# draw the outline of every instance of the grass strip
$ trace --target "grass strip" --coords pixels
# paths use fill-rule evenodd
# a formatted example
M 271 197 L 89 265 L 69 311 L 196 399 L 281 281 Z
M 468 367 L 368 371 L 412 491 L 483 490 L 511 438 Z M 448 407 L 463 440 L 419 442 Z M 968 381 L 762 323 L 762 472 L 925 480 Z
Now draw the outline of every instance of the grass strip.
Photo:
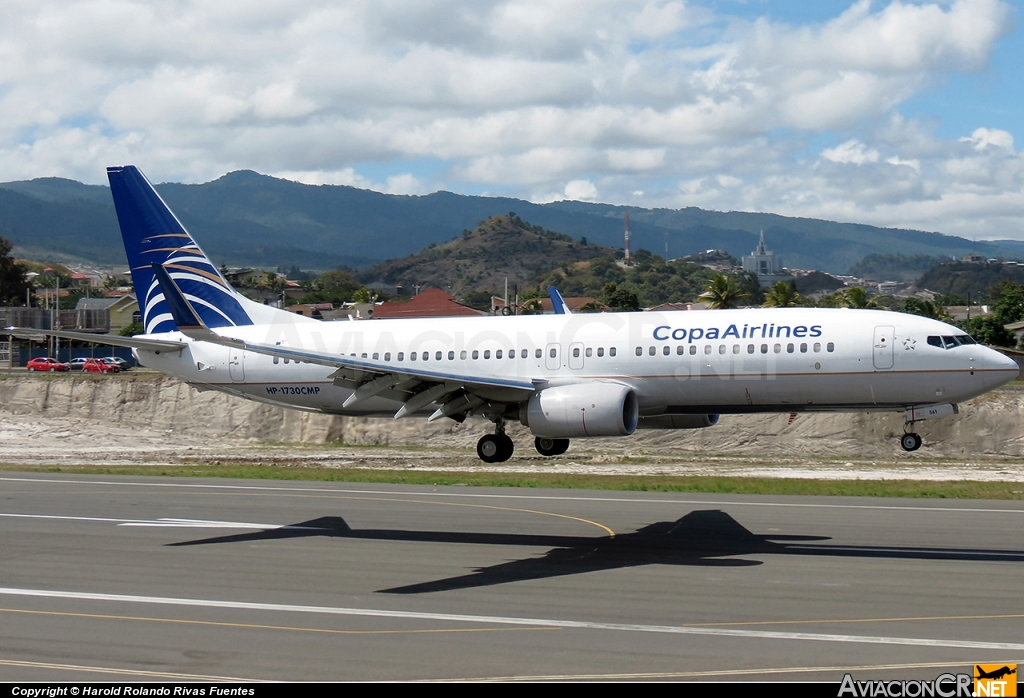
M 221 478 L 428 485 L 453 485 L 491 487 L 548 488 L 665 492 L 718 493 L 764 495 L 851 496 L 950 499 L 1024 500 L 1024 483 L 1008 482 L 890 480 L 829 480 L 789 478 L 695 476 L 653 476 L 535 473 L 461 472 L 407 470 L 347 469 L 267 465 L 205 465 L 103 466 L 69 465 L 36 467 L 0 464 L 0 470 L 25 472 Z

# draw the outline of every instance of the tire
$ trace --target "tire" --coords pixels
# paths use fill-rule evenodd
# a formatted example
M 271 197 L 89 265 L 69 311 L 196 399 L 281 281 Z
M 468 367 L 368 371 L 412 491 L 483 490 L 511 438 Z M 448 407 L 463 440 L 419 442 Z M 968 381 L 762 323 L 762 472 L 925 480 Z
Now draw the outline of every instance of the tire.
M 55 372 L 55 368 L 51 366 L 49 369 L 49 372 Z
M 479 458 L 486 463 L 491 463 L 500 462 L 503 449 L 501 441 L 497 435 L 491 434 L 487 434 L 480 438 L 477 445 L 477 450 Z
M 30 366 L 27 370 L 30 372 L 35 372 L 36 370 L 35 368 Z
M 499 462 L 504 462 L 510 459 L 514 451 L 514 443 L 511 438 L 506 435 L 501 435 L 501 450 Z
M 566 452 L 569 446 L 569 439 L 559 439 L 544 437 L 535 437 L 535 448 L 541 455 L 549 457 L 560 455 Z
M 922 439 L 917 433 L 906 433 L 900 439 L 900 444 L 904 451 L 910 452 L 918 450 L 922 444 Z

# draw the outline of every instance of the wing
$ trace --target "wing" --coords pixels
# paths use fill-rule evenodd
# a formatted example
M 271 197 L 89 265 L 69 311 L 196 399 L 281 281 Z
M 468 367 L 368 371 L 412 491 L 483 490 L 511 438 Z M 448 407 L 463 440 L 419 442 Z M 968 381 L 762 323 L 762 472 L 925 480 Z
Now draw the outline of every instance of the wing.
M 115 335 L 59 330 L 48 330 L 32 328 L 6 327 L 2 332 L 18 338 L 39 341 L 45 340 L 47 336 L 106 345 L 145 349 L 151 351 L 180 351 L 188 346 L 187 342 L 160 339 L 129 337 Z
M 336 369 L 332 375 L 333 383 L 354 390 L 342 405 L 346 409 L 375 396 L 385 396 L 405 403 L 395 414 L 396 419 L 408 416 L 433 403 L 440 405 L 429 420 L 448 417 L 461 421 L 472 411 L 521 402 L 529 399 L 536 391 L 538 381 L 460 375 L 456 373 L 393 365 L 382 361 L 350 355 L 346 356 L 321 350 L 262 343 L 223 335 L 205 325 L 163 266 L 154 263 L 153 268 L 175 322 L 181 332 L 192 339 L 242 349 L 246 351 L 332 367 Z

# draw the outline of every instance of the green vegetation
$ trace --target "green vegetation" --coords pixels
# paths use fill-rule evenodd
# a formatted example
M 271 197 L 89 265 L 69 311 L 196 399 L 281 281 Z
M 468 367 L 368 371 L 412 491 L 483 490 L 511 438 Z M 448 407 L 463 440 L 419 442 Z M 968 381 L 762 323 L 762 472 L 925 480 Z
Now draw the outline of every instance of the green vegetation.
M 510 473 L 345 469 L 247 464 L 235 465 L 129 466 L 78 466 L 72 465 L 32 467 L 0 464 L 0 470 L 92 474 L 165 476 L 408 484 L 413 485 L 463 485 L 488 487 L 560 488 L 629 491 L 716 493 L 774 495 L 902 497 L 909 498 L 985 499 L 1024 500 L 1024 486 L 1019 483 L 959 481 L 947 482 L 904 480 L 816 480 L 785 478 L 758 478 L 703 476 L 678 476 L 582 475 L 547 473 Z
M 987 289 L 1000 282 L 1008 281 L 1020 284 L 1024 283 L 1024 266 L 1009 265 L 998 262 L 971 263 L 967 262 L 949 262 L 936 266 L 924 274 L 914 283 L 918 288 L 927 289 L 939 294 L 954 294 L 965 300 L 969 294 L 974 303 L 983 297 Z
M 851 267 L 848 273 L 853 276 L 870 279 L 877 281 L 897 281 L 910 282 L 937 266 L 950 261 L 949 256 L 940 256 L 920 254 L 915 255 L 889 254 L 870 254 Z
M 19 305 L 24 302 L 31 287 L 25 276 L 27 270 L 23 265 L 16 263 L 11 254 L 12 244 L 0 236 L 0 305 Z

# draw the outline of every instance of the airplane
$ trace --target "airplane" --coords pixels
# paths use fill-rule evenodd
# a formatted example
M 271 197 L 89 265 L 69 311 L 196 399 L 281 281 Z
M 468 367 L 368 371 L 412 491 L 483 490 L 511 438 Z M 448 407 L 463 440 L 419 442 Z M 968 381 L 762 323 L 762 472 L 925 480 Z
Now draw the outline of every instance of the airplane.
M 564 454 L 573 438 L 632 435 L 637 429 L 691 429 L 715 426 L 722 414 L 840 411 L 905 411 L 901 448 L 914 452 L 923 442 L 913 427 L 920 420 L 957 414 L 959 404 L 1017 378 L 1018 364 L 952 326 L 929 318 L 877 310 L 795 308 L 572 314 L 555 288 L 549 288 L 555 315 L 401 319 L 325 322 L 252 301 L 233 289 L 136 166 L 109 167 L 107 173 L 145 331 L 135 338 L 10 327 L 5 332 L 24 338 L 57 337 L 131 347 L 138 362 L 176 377 L 201 390 L 211 389 L 275 405 L 342 415 L 445 418 L 461 422 L 470 416 L 487 418 L 495 429 L 478 440 L 477 455 L 487 463 L 508 461 L 515 447 L 504 426 L 517 420 L 533 433 L 535 450 L 546 457 Z

